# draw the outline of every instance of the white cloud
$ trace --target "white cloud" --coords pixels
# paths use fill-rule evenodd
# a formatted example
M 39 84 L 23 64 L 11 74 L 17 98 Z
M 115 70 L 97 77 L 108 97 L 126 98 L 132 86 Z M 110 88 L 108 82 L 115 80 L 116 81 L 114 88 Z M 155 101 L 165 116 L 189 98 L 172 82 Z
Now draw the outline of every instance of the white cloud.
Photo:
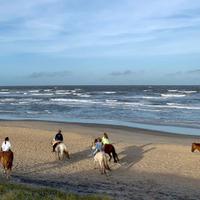
M 19 0 L 14 2 L 6 1 L 0 1 L 1 5 L 0 10 L 0 24 L 1 28 L 0 37 L 0 52 L 9 54 L 10 53 L 63 53 L 63 55 L 91 56 L 96 55 L 131 55 L 140 53 L 149 54 L 165 53 L 173 54 L 199 52 L 200 50 L 198 46 L 200 28 L 200 15 L 196 12 L 200 7 L 200 2 L 196 0 L 192 1 L 186 0 L 162 1 L 158 0 L 152 1 L 144 0 L 140 1 L 125 0 L 127 1 L 90 1 L 86 2 L 81 0 L 75 2 L 71 0 L 33 0 L 27 1 L 23 0 Z M 192 32 L 192 39 L 188 32 Z M 189 44 L 188 48 L 183 48 Z

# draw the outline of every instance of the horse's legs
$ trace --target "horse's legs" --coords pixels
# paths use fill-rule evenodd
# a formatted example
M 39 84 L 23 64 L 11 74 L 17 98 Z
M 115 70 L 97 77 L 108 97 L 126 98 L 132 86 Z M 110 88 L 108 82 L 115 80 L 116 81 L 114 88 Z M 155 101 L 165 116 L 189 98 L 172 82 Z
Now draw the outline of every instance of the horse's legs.
M 99 161 L 100 170 L 101 174 L 105 174 L 106 173 L 105 168 L 104 164 L 105 166 L 103 158 L 103 156 L 100 162 Z
M 68 153 L 67 149 L 64 149 L 63 153 L 63 157 L 64 155 L 69 159 L 70 159 L 69 152 Z
M 119 159 L 114 147 L 113 146 L 112 153 L 114 160 L 115 164 L 116 163 L 120 160 Z
M 63 160 L 64 156 L 62 151 L 61 154 L 61 160 Z
M 103 174 L 103 167 L 101 162 L 99 162 L 99 165 L 100 173 Z
M 11 170 L 12 169 L 7 169 L 6 172 L 6 179 L 9 179 L 10 178 Z
M 96 167 L 97 162 L 96 161 L 95 159 L 94 161 L 94 169 L 98 169 L 98 167 Z
M 58 152 L 58 159 L 61 160 L 60 152 Z
M 111 153 L 108 153 L 108 154 L 110 158 L 109 159 L 109 163 L 111 161 L 112 157 Z

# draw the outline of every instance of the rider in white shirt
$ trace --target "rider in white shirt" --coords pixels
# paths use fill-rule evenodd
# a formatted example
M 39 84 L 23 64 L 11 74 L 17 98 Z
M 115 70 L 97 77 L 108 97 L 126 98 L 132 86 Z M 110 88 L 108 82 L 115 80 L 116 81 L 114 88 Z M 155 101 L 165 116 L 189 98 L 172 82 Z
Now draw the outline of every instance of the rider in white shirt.
M 7 136 L 2 144 L 1 149 L 3 151 L 7 151 L 11 150 L 11 144 L 8 137 Z

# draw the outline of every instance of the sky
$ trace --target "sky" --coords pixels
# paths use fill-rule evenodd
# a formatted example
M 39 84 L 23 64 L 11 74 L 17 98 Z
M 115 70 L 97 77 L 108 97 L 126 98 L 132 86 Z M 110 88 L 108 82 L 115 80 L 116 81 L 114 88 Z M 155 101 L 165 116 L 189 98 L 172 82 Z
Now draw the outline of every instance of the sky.
M 168 0 L 168 1 L 156 0 L 70 0 L 0 0 L 0 85 L 108 85 L 200 85 L 200 0 Z

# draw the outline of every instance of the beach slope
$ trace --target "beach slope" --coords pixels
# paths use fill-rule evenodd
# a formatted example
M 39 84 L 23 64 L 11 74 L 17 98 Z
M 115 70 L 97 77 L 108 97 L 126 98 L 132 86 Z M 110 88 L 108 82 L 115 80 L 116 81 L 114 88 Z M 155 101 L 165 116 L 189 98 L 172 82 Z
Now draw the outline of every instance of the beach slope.
M 12 144 L 12 149 L 15 156 L 11 182 L 16 182 L 41 186 L 47 186 L 70 192 L 74 192 L 82 194 L 105 194 L 117 199 L 199 199 L 200 191 L 200 152 L 191 153 L 191 142 L 200 142 L 200 138 L 196 136 L 183 136 L 131 128 L 116 126 L 88 124 L 84 124 L 32 121 L 0 121 L 0 138 L 2 142 L 5 136 L 9 136 Z M 92 142 L 95 137 L 102 136 L 103 132 L 107 132 L 119 155 L 120 163 L 116 165 L 113 161 L 109 164 L 112 170 L 107 176 L 100 174 L 98 170 L 94 168 L 93 158 L 89 156 L 91 152 L 90 148 Z M 51 141 L 58 129 L 62 129 L 65 143 L 69 151 L 71 160 L 58 161 L 57 157 L 52 152 Z

